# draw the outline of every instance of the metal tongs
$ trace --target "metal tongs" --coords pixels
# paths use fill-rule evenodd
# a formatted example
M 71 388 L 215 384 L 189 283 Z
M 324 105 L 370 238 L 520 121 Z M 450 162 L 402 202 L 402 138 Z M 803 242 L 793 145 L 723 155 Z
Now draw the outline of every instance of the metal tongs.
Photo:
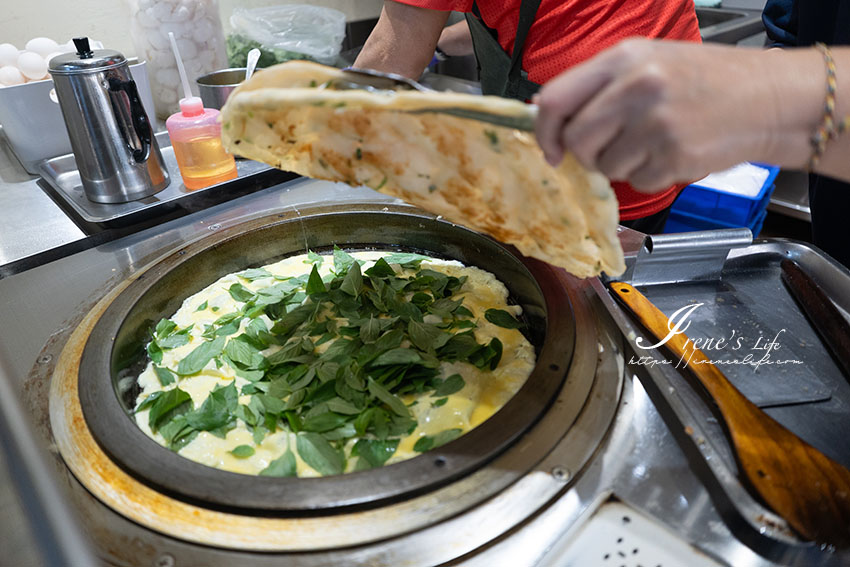
M 436 91 L 414 80 L 398 74 L 380 72 L 371 69 L 348 67 L 341 70 L 346 74 L 346 82 L 336 81 L 333 86 L 340 89 L 364 89 L 372 92 L 404 90 L 409 89 L 427 93 Z M 526 112 L 514 116 L 488 112 L 484 110 L 473 110 L 465 108 L 447 107 L 421 108 L 405 111 L 412 114 L 431 113 L 447 114 L 462 118 L 475 120 L 504 127 L 527 131 L 533 131 L 538 109 L 536 105 L 528 104 Z

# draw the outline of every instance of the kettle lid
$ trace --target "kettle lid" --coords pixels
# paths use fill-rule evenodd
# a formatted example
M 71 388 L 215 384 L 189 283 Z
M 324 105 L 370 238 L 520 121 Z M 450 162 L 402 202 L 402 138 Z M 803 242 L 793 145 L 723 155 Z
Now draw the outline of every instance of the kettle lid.
M 72 38 L 76 48 L 76 53 L 67 53 L 53 57 L 49 63 L 49 73 L 64 75 L 100 71 L 121 65 L 126 62 L 126 58 L 118 51 L 107 49 L 90 49 L 89 41 L 87 37 Z

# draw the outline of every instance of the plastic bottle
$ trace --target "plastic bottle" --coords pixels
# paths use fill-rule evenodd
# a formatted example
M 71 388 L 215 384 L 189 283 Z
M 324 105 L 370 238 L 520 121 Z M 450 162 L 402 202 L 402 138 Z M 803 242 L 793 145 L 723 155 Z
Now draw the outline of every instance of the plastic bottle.
M 204 108 L 201 98 L 192 96 L 173 34 L 169 33 L 186 96 L 179 101 L 180 111 L 168 117 L 166 126 L 184 184 L 190 190 L 199 189 L 238 177 L 234 156 L 225 151 L 221 143 L 221 126 L 218 120 L 219 110 Z

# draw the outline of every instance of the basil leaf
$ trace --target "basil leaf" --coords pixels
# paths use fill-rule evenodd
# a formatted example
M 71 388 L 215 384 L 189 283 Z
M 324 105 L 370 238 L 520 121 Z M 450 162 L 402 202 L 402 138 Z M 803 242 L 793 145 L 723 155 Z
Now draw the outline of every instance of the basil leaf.
M 421 356 L 414 350 L 407 348 L 394 348 L 378 356 L 371 364 L 373 366 L 399 365 L 406 364 L 413 364 L 421 362 L 422 360 Z
M 381 329 L 381 324 L 379 320 L 370 315 L 369 320 L 360 326 L 359 335 L 361 341 L 366 344 L 374 343 L 377 339 Z
M 361 412 L 354 404 L 341 398 L 337 397 L 332 399 L 327 402 L 328 409 L 339 414 L 350 415 L 357 415 Z
M 399 439 L 385 440 L 360 439 L 356 443 L 352 452 L 368 463 L 371 469 L 383 466 L 389 458 L 395 454 L 399 443 Z
M 446 404 L 448 400 L 448 398 L 441 398 L 431 403 L 431 407 L 435 408 L 440 407 Z
M 305 290 L 308 296 L 320 293 L 326 293 L 327 289 L 318 271 L 318 266 L 314 264 L 307 283 Z
M 148 355 L 152 361 L 156 364 L 161 364 L 163 357 L 163 352 L 155 340 L 152 340 L 147 346 L 147 351 Z
M 425 351 L 430 351 L 441 347 L 451 338 L 451 334 L 442 331 L 433 325 L 414 321 L 410 321 L 408 325 L 408 334 L 411 341 L 415 346 Z
M 190 339 L 187 332 L 181 332 L 172 334 L 169 336 L 157 341 L 158 346 L 162 349 L 173 349 L 188 343 Z
M 485 316 L 486 320 L 500 327 L 510 329 L 518 329 L 522 327 L 522 324 L 509 313 L 507 311 L 496 309 L 486 309 Z
M 438 398 L 451 395 L 461 390 L 465 386 L 465 382 L 460 374 L 454 374 L 436 384 L 435 390 L 432 396 Z
M 420 453 L 428 451 L 441 446 L 459 437 L 462 433 L 462 429 L 456 428 L 443 431 L 433 436 L 424 436 L 419 438 L 414 445 L 413 450 Z
M 242 318 L 241 317 L 230 321 L 230 322 L 215 329 L 212 333 L 212 338 L 219 337 L 225 337 L 234 334 L 239 331 Z
M 340 474 L 344 471 L 345 462 L 342 453 L 330 445 L 330 443 L 317 433 L 309 432 L 302 432 L 297 435 L 296 442 L 296 446 L 298 453 L 304 462 L 312 468 L 324 476 Z
M 247 280 L 252 281 L 259 279 L 273 277 L 273 275 L 264 268 L 252 268 L 236 274 L 237 276 Z
M 467 317 L 471 318 L 475 316 L 472 311 L 465 307 L 461 305 L 454 311 L 454 315 L 457 316 Z
M 400 399 L 391 393 L 385 388 L 370 377 L 368 380 L 368 389 L 369 393 L 387 405 L 397 415 L 406 417 L 410 415 L 409 410 Z
M 249 426 L 254 426 L 258 424 L 259 420 L 259 415 L 250 405 L 240 404 L 234 411 L 235 416 L 243 421 Z
M 395 276 L 395 272 L 391 266 L 382 258 L 381 258 L 376 261 L 374 265 L 365 271 L 366 275 L 379 278 L 386 277 L 391 277 Z
M 321 433 L 335 429 L 341 426 L 349 419 L 347 416 L 335 413 L 331 411 L 327 411 L 305 418 L 302 423 L 302 430 Z
M 186 414 L 187 423 L 197 430 L 206 431 L 211 431 L 216 429 L 233 425 L 235 418 L 233 414 L 237 408 L 238 402 L 238 396 L 234 381 L 227 386 L 214 388 L 198 409 Z
M 265 361 L 265 357 L 255 348 L 242 340 L 232 339 L 227 342 L 224 352 L 230 360 L 242 364 L 248 369 L 257 369 L 261 367 Z
M 280 335 L 287 336 L 293 332 L 298 326 L 309 319 L 316 310 L 316 306 L 308 304 L 299 306 L 285 314 L 281 319 L 276 322 L 271 331 Z
M 244 303 L 252 300 L 255 296 L 254 292 L 253 292 L 246 288 L 241 284 L 237 283 L 233 283 L 228 289 L 229 294 L 235 301 Z
M 168 319 L 162 318 L 157 324 L 155 328 L 155 336 L 157 339 L 164 338 L 171 334 L 175 330 L 177 326 L 174 322 Z
M 196 312 L 203 311 L 207 309 L 208 305 L 208 301 L 205 301 L 199 305 L 196 310 Z
M 489 366 L 490 370 L 494 370 L 497 366 L 501 358 L 503 350 L 503 346 L 501 342 L 498 338 L 493 338 L 489 344 L 485 347 L 480 349 L 469 356 L 469 362 L 481 369 Z
M 234 456 L 241 459 L 249 457 L 255 455 L 255 449 L 248 445 L 243 444 L 236 447 L 232 450 L 228 452 Z
M 254 398 L 258 399 L 266 413 L 281 414 L 286 410 L 286 405 L 281 399 L 270 396 L 266 394 L 255 394 Z
M 421 262 L 429 259 L 428 257 L 414 253 L 393 253 L 384 257 L 384 259 L 387 263 L 394 264 L 398 264 L 407 269 L 413 269 L 417 268 Z
M 155 399 L 150 406 L 149 419 L 149 425 L 152 431 L 156 432 L 162 424 L 177 415 L 191 409 L 192 402 L 191 397 L 188 393 L 176 387 L 166 391 Z
M 360 269 L 359 263 L 353 262 L 350 266 L 340 286 L 340 290 L 351 296 L 356 297 L 359 295 L 363 288 L 363 280 Z
M 178 363 L 177 374 L 183 376 L 194 374 L 199 372 L 216 356 L 222 353 L 226 339 L 223 337 L 219 337 L 210 342 L 204 342 L 196 348 Z
M 288 448 L 285 453 L 280 457 L 272 461 L 267 468 L 263 469 L 259 474 L 260 476 L 277 477 L 292 477 L 297 475 L 297 465 L 294 453 Z
M 334 267 L 335 273 L 339 275 L 344 273 L 349 270 L 350 266 L 357 263 L 353 256 L 352 256 L 343 250 L 334 245 L 333 253 Z
M 159 381 L 162 386 L 166 386 L 174 382 L 175 380 L 174 374 L 167 368 L 157 366 L 153 365 L 154 371 Z
M 315 265 L 322 266 L 324 259 L 324 257 L 312 251 L 308 251 L 307 255 L 308 259 L 303 262 L 306 263 L 312 263 L 315 267 Z

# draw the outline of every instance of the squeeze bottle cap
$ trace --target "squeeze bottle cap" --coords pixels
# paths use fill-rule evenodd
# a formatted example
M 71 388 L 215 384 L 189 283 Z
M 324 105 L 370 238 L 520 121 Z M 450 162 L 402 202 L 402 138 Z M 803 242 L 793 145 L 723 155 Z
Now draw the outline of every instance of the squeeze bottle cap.
M 201 98 L 192 96 L 190 97 L 180 99 L 179 104 L 183 116 L 187 117 L 198 116 L 204 114 L 204 110 L 203 103 Z

